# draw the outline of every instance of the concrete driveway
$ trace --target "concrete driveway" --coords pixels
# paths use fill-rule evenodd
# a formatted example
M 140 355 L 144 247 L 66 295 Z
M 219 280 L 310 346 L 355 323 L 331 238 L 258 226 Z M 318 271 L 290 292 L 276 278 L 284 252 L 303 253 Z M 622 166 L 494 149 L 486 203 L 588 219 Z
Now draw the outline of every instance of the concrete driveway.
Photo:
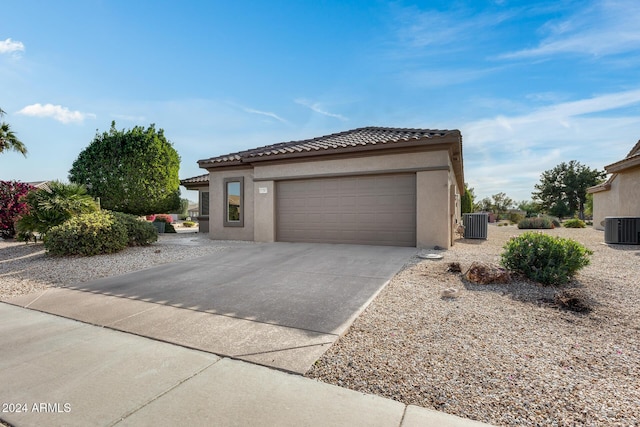
M 60 288 L 53 288 L 40 293 L 11 299 L 10 303 L 106 327 L 293 372 L 304 373 L 349 326 L 352 322 L 395 274 L 416 252 L 416 248 L 292 243 L 238 245 L 217 253 L 186 261 L 168 264 L 133 273 Z

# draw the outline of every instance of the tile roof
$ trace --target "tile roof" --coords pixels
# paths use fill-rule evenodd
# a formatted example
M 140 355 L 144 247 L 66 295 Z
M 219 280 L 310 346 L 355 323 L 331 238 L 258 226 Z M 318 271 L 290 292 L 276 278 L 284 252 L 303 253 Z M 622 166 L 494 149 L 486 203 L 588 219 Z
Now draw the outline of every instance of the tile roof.
M 619 172 L 626 169 L 640 165 L 640 140 L 636 144 L 624 159 L 606 166 L 605 165 L 605 170 L 610 173 Z
M 430 142 L 437 143 L 439 138 L 447 136 L 460 137 L 460 132 L 456 130 L 439 130 L 377 127 L 365 127 L 306 140 L 285 142 L 197 161 L 201 167 L 211 167 L 270 159 L 280 157 L 287 157 L 292 155 L 303 156 L 308 153 L 308 155 L 345 151 L 352 151 L 360 149 L 367 149 L 377 145 L 392 145 L 400 143 L 421 142 Z
M 181 185 L 196 184 L 209 182 L 209 175 L 207 172 L 207 174 L 196 176 L 197 177 L 188 178 L 181 180 L 180 183 Z
M 633 167 L 640 166 L 640 139 L 623 160 L 613 163 L 604 167 L 606 171 L 611 174 L 607 180 L 602 183 L 587 189 L 587 193 L 593 193 L 610 190 L 612 182 L 616 177 L 618 173 Z

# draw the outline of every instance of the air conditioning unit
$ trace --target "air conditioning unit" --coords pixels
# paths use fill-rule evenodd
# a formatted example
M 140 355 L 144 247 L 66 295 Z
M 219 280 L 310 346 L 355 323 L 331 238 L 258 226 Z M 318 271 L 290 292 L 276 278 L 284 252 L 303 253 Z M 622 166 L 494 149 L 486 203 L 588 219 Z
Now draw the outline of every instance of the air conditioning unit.
M 464 238 L 473 239 L 487 239 L 488 225 L 488 213 L 464 213 L 463 216 L 464 234 Z
M 605 243 L 620 244 L 640 244 L 640 217 L 605 217 Z

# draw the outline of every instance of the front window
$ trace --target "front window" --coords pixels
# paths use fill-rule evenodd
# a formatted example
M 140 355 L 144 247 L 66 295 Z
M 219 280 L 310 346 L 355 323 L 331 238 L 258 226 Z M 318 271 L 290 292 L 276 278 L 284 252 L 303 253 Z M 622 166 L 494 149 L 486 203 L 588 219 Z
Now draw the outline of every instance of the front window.
M 208 191 L 204 191 L 200 193 L 201 195 L 200 205 L 199 207 L 200 211 L 200 215 L 204 216 L 208 216 L 209 214 L 209 193 Z
M 239 177 L 237 178 L 225 178 L 224 181 L 224 226 L 232 226 L 243 227 L 243 177 Z

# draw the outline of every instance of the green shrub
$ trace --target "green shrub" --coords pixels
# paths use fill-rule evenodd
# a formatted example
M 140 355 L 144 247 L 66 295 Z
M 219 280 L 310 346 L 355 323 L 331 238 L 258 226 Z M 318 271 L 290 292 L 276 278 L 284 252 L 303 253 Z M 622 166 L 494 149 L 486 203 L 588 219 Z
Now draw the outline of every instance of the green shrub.
M 550 219 L 546 217 L 542 217 L 540 218 L 526 218 L 518 222 L 518 229 L 553 229 L 554 226 Z
M 575 219 L 570 219 L 564 222 L 563 225 L 566 228 L 585 228 L 586 226 L 585 222 L 577 218 L 573 218 Z
M 195 222 L 191 221 L 184 221 L 183 224 L 184 227 L 193 227 L 197 224 Z
M 501 262 L 504 267 L 512 271 L 520 273 L 531 279 L 546 285 L 556 285 L 566 284 L 575 274 L 579 270 L 589 264 L 589 257 L 593 252 L 574 240 L 551 236 L 540 232 L 525 232 L 519 236 L 511 238 L 504 247 L 505 251 L 501 255 Z
M 546 215 L 542 217 L 548 219 L 552 223 L 554 227 L 560 227 L 561 225 L 560 221 L 556 218 L 551 216 Z
M 149 222 L 140 219 L 136 216 L 119 212 L 111 212 L 118 221 L 126 226 L 128 238 L 128 246 L 146 246 L 158 241 L 158 234 L 154 226 Z
M 46 234 L 50 228 L 61 224 L 77 215 L 98 211 L 98 205 L 94 199 L 88 195 L 85 187 L 74 184 L 66 184 L 53 180 L 49 185 L 49 190 L 43 189 L 29 192 L 24 199 L 30 209 L 16 224 L 18 232 L 26 234 L 36 232 L 42 234 Z
M 46 235 L 44 241 L 45 248 L 53 255 L 72 255 L 91 256 L 101 254 L 117 252 L 125 248 L 128 243 L 127 228 L 122 222 L 118 221 L 112 213 L 105 211 L 99 211 L 73 217 L 62 224 L 51 228 Z
M 521 214 L 517 213 L 509 213 L 509 221 L 513 224 L 517 224 L 525 218 L 525 216 Z

